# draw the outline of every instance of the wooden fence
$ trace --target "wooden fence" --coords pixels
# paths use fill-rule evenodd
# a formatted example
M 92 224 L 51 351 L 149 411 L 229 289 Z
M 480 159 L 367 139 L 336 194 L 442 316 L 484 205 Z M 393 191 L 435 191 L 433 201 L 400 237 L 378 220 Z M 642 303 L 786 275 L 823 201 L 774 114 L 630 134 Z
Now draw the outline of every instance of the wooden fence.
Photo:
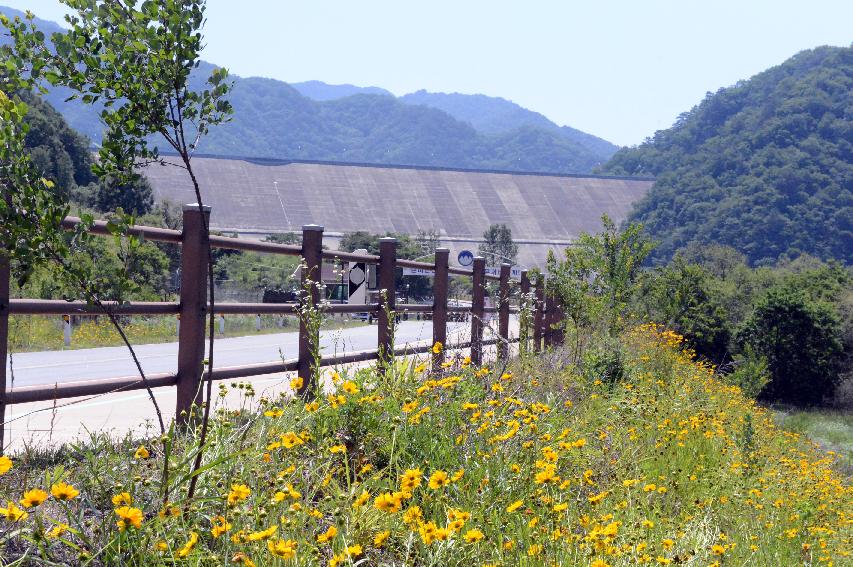
M 433 340 L 446 344 L 448 312 L 471 312 L 470 340 L 452 347 L 470 349 L 471 362 L 481 364 L 485 344 L 497 344 L 498 357 L 508 357 L 510 313 L 519 311 L 511 305 L 510 264 L 503 264 L 498 276 L 486 274 L 484 257 L 475 257 L 471 270 L 448 266 L 449 249 L 436 249 L 434 264 L 397 258 L 395 238 L 381 238 L 379 256 L 322 249 L 323 226 L 304 225 L 301 246 L 217 236 L 205 237 L 203 213 L 209 220 L 210 207 L 202 213 L 197 204 L 183 206 L 183 231 L 136 225 L 128 233 L 146 240 L 181 245 L 181 284 L 178 302 L 151 302 L 105 303 L 114 314 L 178 316 L 179 320 L 177 372 L 146 374 L 148 385 L 154 388 L 177 386 L 176 416 L 200 401 L 205 353 L 206 319 L 209 309 L 206 280 L 210 247 L 216 248 L 300 256 L 303 264 L 301 274 L 303 289 L 311 289 L 313 305 L 318 305 L 322 261 L 359 262 L 378 265 L 379 302 L 366 304 L 333 304 L 324 309 L 328 313 L 370 313 L 377 319 L 377 349 L 322 357 L 320 367 L 372 360 L 387 360 L 395 356 L 432 351 L 432 344 L 392 349 L 393 339 L 389 331 L 389 313 L 432 313 Z M 8 321 L 10 315 L 95 315 L 103 313 L 98 307 L 81 301 L 10 299 L 10 273 L 7 265 L 0 265 L 0 419 L 4 423 L 6 405 L 97 395 L 146 388 L 139 376 L 28 386 L 7 390 Z M 546 296 L 543 276 L 533 283 L 524 270 L 518 283 L 520 294 L 535 298 L 528 347 L 538 351 L 561 340 L 553 326 L 561 316 L 552 298 Z M 310 350 L 312 341 L 305 321 L 300 317 L 298 358 L 276 362 L 212 369 L 212 380 L 234 379 L 259 375 L 295 371 L 309 382 L 315 361 Z M 395 272 L 396 268 L 414 268 L 433 271 L 433 305 L 400 304 L 396 303 Z M 300 314 L 296 303 L 216 303 L 213 310 L 218 314 Z M 472 307 L 448 306 L 448 288 L 450 275 L 471 276 L 473 285 Z M 487 312 L 497 312 L 498 338 L 483 340 L 484 317 Z M 498 281 L 498 305 L 489 309 L 485 305 L 486 284 L 489 279 Z M 97 221 L 90 230 L 94 235 L 110 235 L 105 222 Z M 66 229 L 74 229 L 81 219 L 68 216 L 63 223 Z M 433 355 L 434 368 L 444 360 L 444 351 Z

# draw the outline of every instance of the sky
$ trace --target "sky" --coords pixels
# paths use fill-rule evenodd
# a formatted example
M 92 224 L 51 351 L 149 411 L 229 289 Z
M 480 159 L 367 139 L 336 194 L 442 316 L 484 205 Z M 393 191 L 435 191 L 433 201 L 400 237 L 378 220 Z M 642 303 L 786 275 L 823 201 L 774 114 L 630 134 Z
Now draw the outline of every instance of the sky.
M 801 50 L 823 45 L 849 46 L 853 40 L 853 0 L 737 0 L 644 0 L 600 1 L 544 0 L 360 0 L 208 0 L 205 59 L 241 76 L 262 76 L 293 82 L 310 80 L 386 88 L 397 96 L 418 90 L 500 96 L 536 111 L 560 125 L 568 125 L 621 145 L 637 145 L 701 101 L 707 92 L 726 87 L 780 63 Z M 55 0 L 0 0 L 0 4 L 32 11 L 41 18 L 61 22 L 65 7 Z

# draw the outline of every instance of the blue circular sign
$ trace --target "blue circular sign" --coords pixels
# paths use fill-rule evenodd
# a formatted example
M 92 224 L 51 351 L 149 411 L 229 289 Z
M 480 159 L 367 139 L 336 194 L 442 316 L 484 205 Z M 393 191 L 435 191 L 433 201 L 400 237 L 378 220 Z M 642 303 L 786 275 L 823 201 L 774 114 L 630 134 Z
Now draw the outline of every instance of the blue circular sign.
M 468 250 L 462 250 L 458 255 L 457 259 L 459 264 L 462 266 L 470 266 L 473 262 L 474 256 L 472 252 Z

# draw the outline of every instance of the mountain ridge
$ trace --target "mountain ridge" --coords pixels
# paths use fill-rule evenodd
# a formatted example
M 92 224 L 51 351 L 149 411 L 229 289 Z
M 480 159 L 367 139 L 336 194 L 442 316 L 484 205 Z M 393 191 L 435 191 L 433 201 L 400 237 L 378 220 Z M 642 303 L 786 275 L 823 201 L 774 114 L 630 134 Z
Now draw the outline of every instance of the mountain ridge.
M 518 171 L 524 170 L 560 173 L 588 173 L 611 157 L 610 145 L 589 144 L 589 139 L 568 135 L 556 125 L 542 128 L 521 121 L 517 127 L 497 132 L 480 132 L 469 123 L 431 104 L 407 104 L 379 87 L 359 87 L 352 85 L 328 85 L 319 81 L 308 81 L 292 85 L 275 79 L 233 76 L 234 88 L 229 97 L 235 110 L 233 121 L 212 129 L 198 150 L 209 154 L 335 161 L 348 161 L 470 168 L 485 168 Z M 65 89 L 52 89 L 44 98 L 64 116 L 71 126 L 99 144 L 103 128 L 96 108 L 68 98 L 71 93 Z M 193 88 L 201 87 L 214 64 L 203 62 L 190 78 Z M 41 20 L 39 24 L 47 34 L 65 31 L 59 25 Z M 23 13 L 0 6 L 0 11 L 15 16 Z M 322 100 L 314 100 L 303 93 L 308 93 Z M 521 108 L 524 113 L 537 114 Z

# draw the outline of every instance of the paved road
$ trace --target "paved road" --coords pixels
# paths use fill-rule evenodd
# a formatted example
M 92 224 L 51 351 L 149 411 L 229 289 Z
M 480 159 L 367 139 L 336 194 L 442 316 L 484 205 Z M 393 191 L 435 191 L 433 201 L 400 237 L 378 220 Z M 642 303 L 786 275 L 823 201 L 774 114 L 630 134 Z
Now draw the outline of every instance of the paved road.
M 23 353 L 14 355 L 14 386 L 22 386 L 129 376 L 137 373 L 125 347 L 106 347 L 104 348 Z M 214 363 L 217 368 L 275 361 L 284 358 L 296 358 L 298 350 L 298 332 L 216 339 Z M 321 347 L 323 355 L 364 350 L 375 349 L 377 342 L 377 326 L 356 327 L 321 333 Z M 177 343 L 138 345 L 136 349 L 145 373 L 175 372 L 177 363 Z M 432 323 L 427 321 L 409 321 L 399 324 L 396 340 L 397 346 L 423 341 L 432 341 Z M 448 337 L 461 339 L 468 334 L 469 324 L 448 323 Z

